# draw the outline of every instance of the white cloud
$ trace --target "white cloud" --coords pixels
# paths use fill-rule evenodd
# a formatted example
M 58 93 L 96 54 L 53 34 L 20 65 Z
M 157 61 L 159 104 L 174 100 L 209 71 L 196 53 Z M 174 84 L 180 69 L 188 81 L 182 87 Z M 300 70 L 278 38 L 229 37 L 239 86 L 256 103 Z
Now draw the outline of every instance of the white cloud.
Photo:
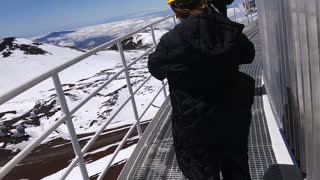
M 52 37 L 47 39 L 50 43 L 65 46 L 74 46 L 76 42 L 80 42 L 89 39 L 93 38 L 106 37 L 114 38 L 122 36 L 132 31 L 136 30 L 161 19 L 164 17 L 152 17 L 148 17 L 136 18 L 120 21 L 103 24 L 86 27 L 78 29 L 71 33 L 61 35 L 61 36 L 56 37 Z M 173 24 L 173 20 L 171 19 L 169 20 L 164 22 L 159 25 L 162 28 L 167 28 L 165 29 L 171 28 Z M 90 47 L 92 43 L 91 41 L 88 45 L 90 44 Z

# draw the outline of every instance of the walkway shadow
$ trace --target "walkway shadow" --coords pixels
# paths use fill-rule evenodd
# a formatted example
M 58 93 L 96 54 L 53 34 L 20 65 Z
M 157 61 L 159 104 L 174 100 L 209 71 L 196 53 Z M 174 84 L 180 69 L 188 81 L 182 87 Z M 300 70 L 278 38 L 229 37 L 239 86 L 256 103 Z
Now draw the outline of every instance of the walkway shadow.
M 297 166 L 291 165 L 277 164 L 272 164 L 264 175 L 263 180 L 303 180 L 303 178 L 301 173 Z

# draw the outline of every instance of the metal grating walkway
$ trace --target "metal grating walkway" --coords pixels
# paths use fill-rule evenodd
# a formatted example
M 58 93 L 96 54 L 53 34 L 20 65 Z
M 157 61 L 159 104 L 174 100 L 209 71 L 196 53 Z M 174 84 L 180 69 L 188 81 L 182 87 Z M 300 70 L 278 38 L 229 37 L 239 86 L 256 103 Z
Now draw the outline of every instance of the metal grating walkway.
M 150 133 L 143 144 L 138 145 L 136 150 L 128 162 L 119 178 L 120 179 L 140 179 L 138 180 L 147 179 L 172 179 L 177 180 L 182 179 L 186 179 L 180 171 L 177 165 L 174 153 L 173 142 L 171 132 L 171 123 L 169 115 L 171 110 L 169 103 L 164 108 L 165 113 L 159 116 L 159 121 L 149 132 L 145 132 L 145 134 Z M 262 59 L 258 27 L 258 23 L 254 23 L 244 31 L 255 45 L 256 51 L 256 58 L 253 64 L 241 66 L 241 70 L 249 74 L 256 79 L 256 86 L 258 94 L 255 98 L 255 102 L 253 106 L 253 117 L 251 125 L 249 140 L 249 159 L 251 175 L 253 180 L 259 180 L 263 179 L 265 173 L 271 169 L 272 169 L 272 165 L 277 164 L 273 150 L 267 124 L 263 108 L 262 95 L 263 91 L 262 82 Z M 273 171 L 278 171 L 275 167 Z

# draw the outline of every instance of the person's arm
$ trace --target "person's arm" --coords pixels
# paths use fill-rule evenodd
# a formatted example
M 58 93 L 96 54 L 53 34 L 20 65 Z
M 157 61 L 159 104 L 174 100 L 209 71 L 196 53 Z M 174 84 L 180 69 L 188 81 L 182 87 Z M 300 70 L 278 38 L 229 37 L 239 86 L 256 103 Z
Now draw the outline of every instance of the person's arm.
M 155 51 L 149 55 L 148 66 L 149 71 L 151 74 L 151 75 L 160 80 L 162 80 L 166 78 L 167 77 L 169 60 L 168 55 L 168 47 L 166 47 L 165 42 L 165 34 L 161 39 Z
M 248 39 L 246 35 L 242 34 L 241 34 L 239 38 L 239 42 L 240 60 L 240 64 L 248 64 L 253 62 L 255 55 L 255 49 L 253 43 Z

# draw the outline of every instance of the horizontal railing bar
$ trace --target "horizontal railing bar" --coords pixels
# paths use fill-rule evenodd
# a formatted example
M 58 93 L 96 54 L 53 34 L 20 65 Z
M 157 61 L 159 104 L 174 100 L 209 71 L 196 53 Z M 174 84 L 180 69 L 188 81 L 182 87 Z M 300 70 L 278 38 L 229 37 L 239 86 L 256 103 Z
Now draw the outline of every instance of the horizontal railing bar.
M 110 125 L 109 124 L 113 119 L 123 108 L 129 101 L 131 98 L 130 96 L 119 108 L 115 113 L 115 114 L 111 116 L 111 117 L 106 123 L 102 125 L 101 129 L 97 132 L 95 134 L 89 141 L 82 150 L 82 152 L 83 154 L 87 152 L 88 150 L 97 139 L 101 133 L 102 133 L 106 126 Z M 61 178 L 62 179 L 66 178 L 78 161 L 80 157 L 76 157 L 69 165 Z M 150 75 L 134 92 L 135 95 L 143 86 L 152 76 Z M 78 110 L 81 106 L 79 105 L 78 109 L 77 107 L 72 110 L 71 109 L 72 114 Z M 99 90 L 100 88 L 102 89 L 104 85 L 103 85 L 95 91 L 101 91 Z M 85 104 L 87 101 L 84 100 L 82 103 Z M 89 100 L 90 100 L 90 97 L 85 98 Z M 123 69 L 121 73 L 125 70 Z
M 170 15 L 162 19 L 150 24 L 143 27 L 139 29 L 120 37 L 110 41 L 91 50 L 67 62 L 43 74 L 21 85 L 14 89 L 4 93 L 4 94 L 0 96 L 0 105 L 1 105 L 6 102 L 22 93 L 38 84 L 56 74 L 73 65 L 102 50 L 117 43 L 118 42 L 128 38 L 137 33 L 146 29 L 147 28 L 166 20 L 172 17 L 174 15 Z
M 230 8 L 237 7 L 244 3 L 256 1 L 254 0 L 249 0 L 245 1 L 246 0 L 239 2 L 241 3 L 236 4 L 232 4 L 231 3 Z
M 75 107 L 69 112 L 72 114 L 73 114 L 85 104 L 94 96 L 98 93 L 105 87 L 109 84 L 122 73 L 123 73 L 125 69 L 122 69 L 116 74 L 112 77 L 106 82 L 98 88 L 91 94 L 88 96 L 83 100 Z M 153 46 L 146 52 L 142 55 L 138 57 L 135 61 L 131 62 L 128 66 L 130 66 L 134 64 L 144 56 L 149 53 L 149 52 L 155 48 L 155 46 Z M 121 107 L 118 112 L 115 113 L 115 115 L 119 113 L 122 110 L 123 106 L 132 98 L 128 98 L 125 103 Z M 20 158 L 14 166 L 22 160 L 25 156 L 24 156 Z M 33 147 L 34 148 L 30 150 L 30 152 L 37 146 L 41 143 L 41 141 Z M 92 142 L 88 148 L 89 148 L 98 137 L 98 135 Z M 47 132 L 49 133 L 48 135 L 54 131 L 54 129 L 51 130 Z M 42 140 L 46 138 L 46 136 L 41 136 Z M 73 164 L 76 164 L 78 160 L 78 156 L 77 158 L 77 161 Z M 112 121 L 114 117 L 110 120 L 110 122 Z M 106 123 L 106 127 L 108 124 L 110 123 Z M 31 145 L 35 144 L 33 143 L 29 144 Z M 21 153 L 25 152 L 23 151 L 19 152 Z M 57 126 L 61 125 L 62 122 Z M 6 166 L 2 167 L 5 168 L 6 168 Z M 34 142 L 37 141 L 36 139 Z M 28 148 L 29 146 L 25 147 Z M 84 150 L 87 151 L 88 149 Z M 19 155 L 18 153 L 17 157 Z M 151 77 L 150 75 L 150 77 L 149 80 Z M 56 121 L 59 122 L 61 121 Z M 103 130 L 105 127 L 104 125 L 104 127 Z M 13 167 L 10 169 L 11 170 Z M 45 133 L 44 135 L 46 135 Z M 13 158 L 12 160 L 14 160 Z M 0 173 L 2 173 L 1 171 Z
M 140 86 L 132 93 L 135 95 L 147 82 L 151 79 L 152 75 L 149 75 L 141 84 L 142 85 L 138 85 Z
M 122 148 L 129 137 L 130 136 L 137 125 L 138 123 L 138 121 L 136 121 L 131 127 L 129 131 L 127 132 L 125 136 L 122 140 L 113 154 L 111 159 L 110 160 L 107 164 L 106 166 L 97 179 L 99 180 L 103 179 L 106 173 L 110 167 L 115 158 L 118 154 Z
M 131 168 L 134 166 L 138 159 L 138 157 L 144 150 L 148 150 L 148 146 L 151 142 L 153 137 L 158 135 L 156 134 L 158 133 L 151 133 L 158 131 L 161 126 L 166 119 L 169 119 L 166 117 L 170 116 L 171 112 L 170 99 L 168 96 L 164 101 L 160 108 L 157 112 L 155 116 L 153 118 L 149 123 L 145 130 L 144 129 L 143 136 L 139 140 L 135 148 L 130 157 L 125 164 L 119 176 L 118 175 L 118 180 L 121 180 L 128 179 L 128 174 L 130 174 Z
M 103 131 L 105 128 L 105 127 L 109 125 L 109 124 L 113 119 L 122 109 L 128 102 L 131 98 L 130 96 L 123 104 L 124 105 L 120 106 L 119 110 L 117 110 L 115 114 L 111 116 L 111 118 L 103 125 L 99 131 L 95 133 L 95 134 L 89 141 L 82 150 L 82 152 L 83 154 L 87 152 L 87 151 L 92 145 Z M 69 173 L 70 173 L 72 169 L 76 164 L 78 161 L 78 157 L 76 157 L 69 165 L 64 173 L 64 175 L 60 178 L 62 179 L 66 178 Z M 145 79 L 145 80 L 134 92 L 135 95 L 143 86 L 152 76 L 150 75 L 149 77 Z M 78 108 L 75 108 L 70 112 L 74 113 L 77 109 Z M 157 96 L 159 94 L 158 92 Z M 150 107 L 149 105 L 148 109 Z
M 106 45 L 102 45 L 80 56 L 75 58 L 70 61 L 55 68 L 35 78 L 16 88 L 6 93 L 0 97 L 0 105 L 13 98 L 31 88 L 45 80 L 60 72 L 73 65 L 98 52 L 102 50 L 106 47 L 108 47 Z
M 135 34 L 140 32 L 141 31 L 142 31 L 154 25 L 162 22 L 168 19 L 173 17 L 175 15 L 170 15 L 168 16 L 163 18 L 159 20 L 145 26 L 140 28 L 141 29 L 138 29 L 119 38 L 117 38 L 121 41 L 127 39 L 129 37 L 130 37 Z
M 106 126 L 110 125 L 109 124 L 113 119 L 123 108 L 129 101 L 131 98 L 130 96 L 117 110 L 106 123 L 102 125 L 102 126 L 89 141 L 82 150 L 82 153 L 85 154 L 92 145 L 97 139 L 101 133 L 102 133 Z M 61 179 L 65 179 L 67 176 L 71 171 L 78 161 L 79 159 L 79 157 L 75 157 L 75 158 L 69 165 L 61 178 Z M 143 86 L 152 76 L 150 75 L 134 92 L 135 95 Z M 157 97 L 163 88 L 161 88 L 161 90 L 156 94 L 156 98 Z M 148 110 L 151 105 L 150 104 L 147 108 L 147 110 Z M 145 113 L 139 118 L 141 119 L 142 117 Z M 156 99 L 154 97 L 154 99 L 152 102 Z
M 162 86 L 155 96 L 146 108 L 139 118 L 139 119 L 143 119 L 142 118 L 147 111 L 147 109 L 148 111 L 150 107 L 153 103 L 160 93 L 165 87 L 166 86 Z
M 139 32 L 148 28 L 152 28 L 156 24 L 170 18 L 175 16 L 171 15 L 162 19 L 151 24 L 145 26 L 137 30 L 113 40 L 109 42 L 97 47 L 92 50 L 85 53 L 45 73 L 33 79 L 9 92 L 6 93 L 0 97 L 0 105 L 6 102 L 36 85 L 62 71 L 71 66 L 112 45 L 122 41 L 127 38 Z M 37 146 L 46 138 L 58 127 L 65 121 L 66 117 L 64 114 L 60 119 L 56 122 L 43 134 L 27 146 L 16 156 L 4 166 L 0 170 L 0 179 L 2 178 L 10 171 L 30 153 Z M 119 112 L 120 112 L 133 96 L 130 96 L 117 110 L 103 126 L 95 134 L 85 146 L 82 151 L 82 155 L 88 151 L 88 150 L 107 126 L 108 126 Z M 105 87 L 109 84 L 122 73 L 126 70 L 122 69 L 101 86 L 79 103 L 75 108 L 71 110 L 71 114 L 73 114 L 85 104 L 93 97 L 97 94 Z M 121 149 L 125 142 L 128 138 L 137 124 L 137 121 L 130 129 L 125 138 L 121 142 L 121 148 L 119 145 L 116 151 L 117 151 L 108 165 L 104 173 L 108 170 L 110 165 L 114 159 Z M 153 46 L 127 66 L 130 67 L 146 55 L 157 46 Z M 144 111 L 139 119 L 143 117 L 152 104 L 156 99 L 160 93 L 165 87 L 164 85 L 156 95 L 151 102 Z M 134 92 L 135 95 L 151 77 L 150 75 Z M 79 158 L 77 155 L 76 157 L 68 167 L 73 167 L 78 162 Z M 70 171 L 67 168 L 66 175 L 68 175 Z M 239 12 L 238 15 L 244 12 Z
M 243 3 L 252 2 L 256 0 L 246 0 L 244 1 L 243 2 Z
M 153 46 L 144 53 L 137 58 L 132 62 L 127 65 L 127 67 L 130 67 L 138 61 L 142 59 L 140 58 L 143 58 L 145 56 L 151 51 L 157 47 L 155 46 Z
M 240 12 L 233 14 L 231 15 L 233 16 L 228 16 L 229 19 L 234 19 L 232 18 L 239 17 L 241 15 L 247 15 L 251 14 L 252 16 L 253 17 L 258 16 L 256 15 L 252 15 L 254 13 L 249 13 L 244 10 L 245 11 L 241 11 L 241 8 L 237 6 L 236 6 L 232 8 L 236 8 L 240 9 Z M 245 21 L 248 19 L 243 19 L 241 22 L 237 21 L 239 23 L 247 22 Z M 246 17 L 244 18 L 248 18 L 250 17 Z
M 122 69 L 116 74 L 112 77 L 106 82 L 98 88 L 91 94 L 88 96 L 83 100 L 75 107 L 69 112 L 72 114 L 73 114 L 78 110 L 85 104 L 94 96 L 98 93 L 105 87 L 109 84 L 122 73 L 124 72 L 124 69 Z M 148 53 L 156 47 L 154 46 L 153 46 L 145 53 L 139 57 L 134 61 L 127 66 L 132 65 L 135 63 Z M 21 158 L 21 159 L 17 157 L 18 161 L 17 162 L 14 166 L 22 160 L 26 155 L 22 157 Z M 33 147 L 34 148 L 30 150 L 30 152 L 37 146 L 43 141 L 41 141 Z M 41 136 L 42 140 L 46 138 L 48 136 Z M 49 133 L 48 135 L 54 131 L 54 129 L 50 131 L 48 131 Z M 132 98 L 128 98 L 127 102 Z M 32 142 L 30 145 L 34 145 Z M 57 127 L 62 124 L 60 123 Z M 119 110 L 121 111 L 123 107 Z M 19 152 L 22 153 L 23 153 L 23 151 Z M 2 167 L 5 168 L 6 168 L 6 166 Z M 0 171 L 1 174 L 3 172 L 1 171 Z M 38 139 L 34 141 L 34 142 L 38 140 Z M 29 146 L 25 147 L 28 148 Z M 126 104 L 125 102 L 124 106 Z M 115 113 L 118 114 L 118 113 L 119 112 Z M 19 155 L 20 157 L 19 153 L 17 156 Z M 112 118 L 111 121 L 113 120 Z M 61 121 L 56 121 L 59 122 Z M 10 169 L 11 170 L 13 167 Z M 12 160 L 14 160 L 13 158 Z
M 55 76 L 62 71 L 79 62 L 107 48 L 108 47 L 121 42 L 125 39 L 148 28 L 152 28 L 154 25 L 164 21 L 175 16 L 171 15 L 157 21 L 136 30 L 113 40 L 99 46 L 54 68 L 32 79 L 8 92 L 3 93 L 5 94 L 0 94 L 0 105 L 12 99 L 22 93 L 42 82 L 50 78 Z M 62 115 L 62 117 L 57 121 L 47 130 L 41 136 L 37 138 L 28 145 L 10 161 L 4 166 L 0 170 L 0 179 L 4 177 L 8 173 L 29 154 L 34 149 L 57 128 L 67 119 L 67 115 Z M 84 155 L 101 134 L 104 130 L 117 115 L 127 104 L 135 95 L 132 95 L 117 109 L 107 122 L 105 122 L 101 128 L 95 134 L 89 141 L 81 151 L 80 156 Z M 122 73 L 127 69 L 123 68 L 106 82 L 83 100 L 69 112 L 73 114 L 84 105 L 93 97 L 101 91 L 105 87 L 109 84 Z M 130 67 L 149 53 L 157 47 L 154 45 L 127 66 Z M 79 160 L 79 156 L 76 156 L 74 160 L 70 164 L 68 168 L 63 176 L 68 175 L 73 167 L 77 164 Z M 121 145 L 118 147 L 121 148 L 128 137 L 132 132 L 138 121 L 131 127 L 130 131 L 122 141 Z M 146 79 L 143 83 L 143 85 L 139 86 L 139 90 L 151 77 L 151 76 Z M 120 149 L 118 149 L 116 154 L 115 154 L 110 162 L 111 164 Z M 107 168 L 108 170 L 110 163 Z
M 75 107 L 70 111 L 71 113 L 72 114 L 73 114 L 79 109 L 94 96 L 98 94 L 102 89 L 108 85 L 116 78 L 122 73 L 126 70 L 124 68 L 122 69 L 113 76 L 106 82 L 95 90 L 94 91 L 94 92 L 89 95 L 83 100 Z M 140 56 L 134 61 L 129 64 L 128 67 L 131 66 L 141 59 L 141 58 L 151 51 L 151 50 L 156 47 L 154 46 L 150 48 L 147 52 Z
M 116 78 L 122 73 L 126 70 L 124 69 L 122 69 L 113 76 L 106 82 L 104 83 L 99 87 L 95 90 L 83 100 L 75 107 L 70 111 L 71 113 L 72 114 L 73 114 L 78 110 L 93 97 L 96 95 L 104 88 L 108 85 Z
M 67 116 L 65 115 L 63 115 L 60 119 L 53 124 L 46 132 L 39 137 L 33 141 L 28 145 L 4 166 L 0 168 L 0 179 L 4 178 L 4 176 L 8 173 L 19 163 L 29 154 L 46 138 L 58 127 L 66 120 Z
M 113 114 L 100 128 L 92 137 L 88 142 L 82 149 L 82 154 L 84 155 L 98 138 L 100 135 L 105 129 L 112 121 L 124 107 L 130 101 L 132 97 L 131 96 L 126 99 L 126 100 L 122 105 L 117 108 L 117 109 Z M 60 179 L 65 179 L 67 176 L 71 171 L 77 162 L 78 162 L 79 158 L 80 157 L 75 157 L 71 163 L 69 165 L 64 173 Z
M 156 46 L 153 46 L 144 53 L 137 58 L 132 62 L 129 65 L 128 63 L 128 67 L 130 67 L 146 55 L 151 51 L 154 49 L 155 49 Z M 32 82 L 40 82 L 38 81 L 43 82 L 42 81 L 47 79 L 51 77 L 51 76 L 55 74 L 54 71 L 49 77 L 45 79 L 41 78 L 39 78 L 39 81 L 38 78 L 30 81 Z M 29 89 L 34 86 L 38 84 L 35 84 L 28 88 L 29 87 L 26 87 L 22 86 L 18 88 L 27 88 L 26 90 Z M 2 104 L 1 102 L 3 101 L 3 104 L 5 101 L 6 103 L 6 98 L 5 98 L 2 100 L 2 97 L 0 97 L 0 105 Z M 87 102 L 88 101 L 84 101 L 80 103 L 82 105 L 75 109 L 77 110 L 74 111 L 78 110 L 81 106 Z M 123 71 L 124 73 L 124 69 L 123 68 L 120 72 L 119 70 L 119 74 L 118 73 L 114 76 L 117 76 L 122 73 Z M 112 81 L 109 82 L 108 80 L 109 83 L 105 83 L 104 86 L 106 86 Z M 99 91 L 103 90 L 102 89 L 97 92 L 94 93 L 96 93 L 95 96 Z M 114 77 L 109 79 L 113 79 L 112 80 L 116 77 L 112 76 Z M 14 94 L 14 92 L 13 92 L 9 94 Z M 72 114 L 74 113 L 72 110 Z M 92 97 L 91 95 L 90 97 Z

